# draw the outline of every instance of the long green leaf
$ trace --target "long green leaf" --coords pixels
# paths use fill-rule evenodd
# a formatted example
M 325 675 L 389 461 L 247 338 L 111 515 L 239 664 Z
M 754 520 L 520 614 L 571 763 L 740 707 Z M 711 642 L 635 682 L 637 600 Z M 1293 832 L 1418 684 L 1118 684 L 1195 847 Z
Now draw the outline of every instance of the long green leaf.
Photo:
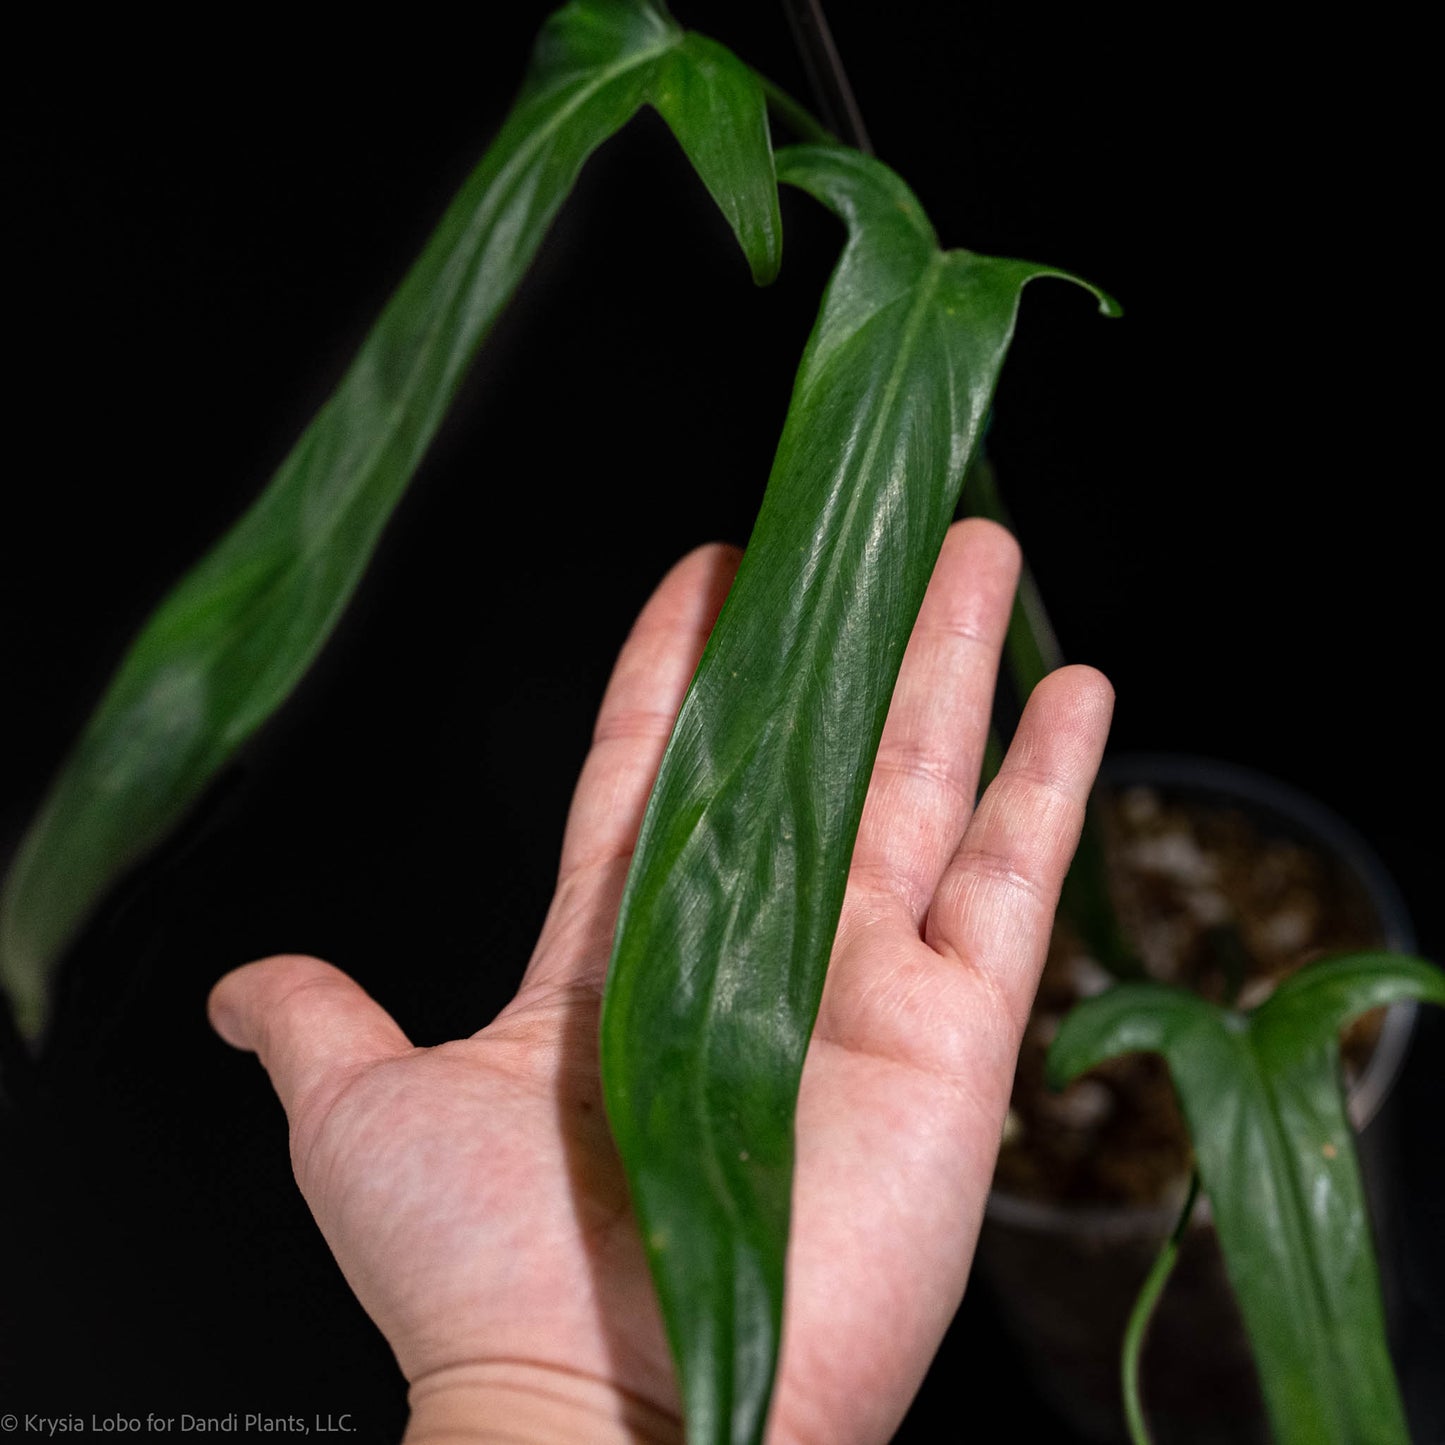
M 804 188 L 845 219 L 850 234 L 801 364 L 765 498 L 743 563 L 684 703 L 650 801 L 623 904 L 604 1008 L 601 1055 L 609 1114 L 630 1180 L 682 1382 L 690 1442 L 757 1442 L 764 1427 L 778 1347 L 793 1160 L 793 1116 L 802 1061 L 819 1000 L 868 777 L 900 660 L 954 507 L 1012 333 L 1021 286 L 1052 269 L 941 249 L 916 199 L 887 167 L 840 147 L 804 147 L 778 152 L 779 179 Z
M 1168 1063 L 1193 1142 L 1199 1174 L 1211 1201 L 1224 1257 L 1250 1336 L 1276 1438 L 1283 1445 L 1406 1445 L 1408 1433 L 1389 1356 L 1369 1222 L 1339 1079 L 1338 1029 L 1364 1010 L 1409 997 L 1445 1004 L 1445 974 L 1421 960 L 1390 954 L 1356 954 L 1321 962 L 1291 977 L 1256 1011 L 1245 1016 L 1161 984 L 1123 984 L 1078 1006 L 1066 1019 L 1049 1053 L 1049 1074 L 1057 1086 L 1118 1053 L 1159 1051 Z
M 478 347 L 528 265 L 587 156 L 647 102 L 667 120 L 732 226 L 759 282 L 776 274 L 780 245 L 776 187 L 762 91 L 754 74 L 717 44 L 677 28 L 661 5 L 644 0 L 576 0 L 551 18 L 539 38 L 526 83 L 500 134 L 444 216 L 420 258 L 387 306 L 341 383 L 252 508 L 161 605 L 137 638 L 27 834 L 0 901 L 0 980 L 11 994 L 21 1029 L 33 1038 L 43 1028 L 48 979 L 61 949 L 116 877 L 166 835 L 230 756 L 286 699 L 331 633 Z

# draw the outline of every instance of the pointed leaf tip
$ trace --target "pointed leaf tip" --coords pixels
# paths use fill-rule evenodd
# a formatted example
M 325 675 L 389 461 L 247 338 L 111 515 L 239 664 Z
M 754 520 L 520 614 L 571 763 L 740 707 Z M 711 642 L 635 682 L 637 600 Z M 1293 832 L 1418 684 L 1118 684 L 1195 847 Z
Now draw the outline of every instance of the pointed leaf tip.
M 774 161 L 763 88 L 756 74 L 722 45 L 689 31 L 661 65 L 649 99 L 671 130 L 727 221 L 747 259 L 755 284 L 766 285 L 775 279 L 781 263 L 782 232 Z
M 1125 313 L 1121 304 L 1112 294 L 1082 278 L 1074 276 L 1076 283 L 1086 288 L 1097 298 L 1099 313 L 1113 319 L 1121 318 Z

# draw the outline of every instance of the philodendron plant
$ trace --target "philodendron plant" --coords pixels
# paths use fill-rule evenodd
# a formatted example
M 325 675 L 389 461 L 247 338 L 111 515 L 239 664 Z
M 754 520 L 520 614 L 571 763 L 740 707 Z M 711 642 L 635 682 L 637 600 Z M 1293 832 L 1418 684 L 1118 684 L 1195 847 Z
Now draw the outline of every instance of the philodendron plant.
M 166 598 L 132 645 L 23 842 L 0 897 L 0 975 L 22 1034 L 43 1040 L 53 979 L 65 947 L 112 884 L 180 822 L 222 766 L 281 706 L 327 640 L 475 354 L 524 274 L 589 154 L 645 105 L 661 114 L 728 222 L 758 283 L 776 274 L 782 241 L 777 184 L 801 190 L 843 219 L 848 236 L 803 355 L 760 516 L 736 581 L 687 696 L 652 796 L 622 906 L 602 1022 L 604 1092 L 675 1354 L 691 1441 L 745 1443 L 763 1438 L 778 1351 L 793 1164 L 793 1111 L 866 784 L 902 652 L 980 439 L 1024 285 L 1054 268 L 942 248 L 918 201 L 892 169 L 843 143 L 721 45 L 679 27 L 659 0 L 574 0 L 546 23 L 517 104 L 329 399 L 252 508 Z M 1236 1049 L 1193 1044 L 1210 1033 L 1173 1004 L 1148 1002 L 1149 1029 L 1080 1022 L 1078 1067 L 1118 1047 L 1190 1047 L 1190 1077 L 1254 1070 L 1269 1147 L 1235 1160 L 1278 1179 L 1281 1200 L 1320 1185 L 1288 1145 L 1294 1084 L 1270 1084 L 1279 1063 L 1308 1058 L 1313 1090 L 1332 1059 L 1320 1029 L 1368 996 L 1440 996 L 1438 974 L 1396 961 L 1341 974 L 1335 990 L 1296 991 Z M 1343 1309 L 1370 1339 L 1369 1400 L 1393 1396 L 1362 1216 L 1303 1208 L 1262 1244 L 1289 1250 L 1289 1278 L 1315 1281 L 1326 1258 L 1350 1258 L 1348 1295 L 1310 1296 L 1305 1327 L 1277 1332 L 1293 1353 L 1268 1395 L 1287 1415 L 1300 1392 L 1287 1380 L 1344 1376 L 1332 1323 Z M 1318 1100 L 1334 1181 L 1353 1179 L 1349 1139 Z M 1201 1149 L 1201 1169 L 1212 1193 L 1231 1188 L 1230 1151 Z M 768 106 L 801 143 L 774 150 Z M 750 659 L 747 697 L 728 685 L 741 655 Z M 1371 1415 L 1401 1438 L 1397 1406 Z M 1344 1416 L 1323 1439 L 1359 1439 Z M 1230 1016 L 1215 1031 L 1229 1041 L 1247 1027 Z M 1251 1226 L 1250 1204 L 1218 1213 Z M 1278 1288 L 1242 1272 L 1240 1290 Z
M 1179 1220 L 1145 1281 L 1120 1347 L 1124 1410 L 1135 1445 L 1150 1442 L 1139 1377 L 1144 1338 L 1202 1191 L 1208 1197 L 1228 1275 L 1238 1298 L 1274 1435 L 1284 1445 L 1321 1441 L 1408 1441 L 1409 1432 L 1390 1357 L 1371 1229 L 1341 1083 L 1340 1032 L 1362 1013 L 1410 998 L 1445 1004 L 1445 974 L 1421 959 L 1375 951 L 1321 959 L 1290 976 L 1254 1010 L 1238 1009 L 1147 978 L 1111 904 L 1104 837 L 1090 818 L 1061 901 L 1061 912 L 1115 982 L 1067 1013 L 1048 1052 L 1048 1083 L 1060 1089 L 1092 1068 L 1125 1053 L 1159 1053 L 1166 1061 L 1194 1151 L 1195 1167 Z M 1037 587 L 1025 570 L 1010 620 L 1005 666 L 1016 695 L 1025 696 L 1062 657 Z M 979 513 L 1008 520 L 990 466 L 981 461 L 970 500 Z M 1232 927 L 1219 931 L 1221 952 L 1244 948 Z M 1225 976 L 1238 960 L 1220 957 Z
M 1318 961 L 1286 979 L 1263 1004 L 1249 1013 L 1223 1007 L 1182 989 L 1149 982 L 1123 982 L 1076 1007 L 1064 1020 L 1048 1056 L 1050 1080 L 1057 1088 L 1110 1057 L 1144 1050 L 1164 1055 L 1194 1147 L 1197 1184 L 1207 1192 L 1229 1276 L 1240 1304 L 1274 1433 L 1281 1445 L 1321 1441 L 1400 1442 L 1410 1438 L 1389 1355 L 1369 1219 L 1340 1082 L 1339 1030 L 1363 1012 L 1410 997 L 1445 1005 L 1445 979 L 1433 965 L 1399 954 L 1360 953 Z M 1144 1325 L 1168 1274 L 1195 1199 L 1192 1190 L 1176 1230 L 1147 1282 L 1124 1346 L 1126 1407 L 1135 1441 L 1149 1439 L 1137 1385 L 1137 1363 Z
M 1292 975 L 1253 1011 L 1221 1004 L 1147 978 L 1112 907 L 1103 833 L 1092 816 L 1086 825 L 1059 911 L 1114 980 L 1103 992 L 1080 1002 L 1064 1018 L 1047 1056 L 1048 1083 L 1058 1090 L 1108 1059 L 1141 1051 L 1160 1054 L 1168 1068 L 1194 1152 L 1194 1172 L 1176 1225 L 1144 1283 L 1120 1346 L 1122 1396 L 1134 1445 L 1150 1442 L 1139 1376 L 1145 1335 L 1201 1193 L 1208 1197 L 1227 1272 L 1241 1309 L 1274 1435 L 1282 1445 L 1319 1441 L 1404 1442 L 1410 1436 L 1389 1353 L 1371 1228 L 1343 1092 L 1338 1034 L 1360 1014 L 1408 999 L 1445 1004 L 1445 976 L 1432 964 L 1398 953 L 1360 952 L 1318 960 Z M 1006 640 L 1005 669 L 1018 696 L 1025 696 L 1062 657 L 1036 585 L 1025 568 Z M 991 468 L 978 464 L 971 502 L 978 513 L 1007 521 Z M 1219 931 L 1220 952 L 1244 949 L 1232 926 Z M 1239 959 L 1220 957 L 1227 976 Z

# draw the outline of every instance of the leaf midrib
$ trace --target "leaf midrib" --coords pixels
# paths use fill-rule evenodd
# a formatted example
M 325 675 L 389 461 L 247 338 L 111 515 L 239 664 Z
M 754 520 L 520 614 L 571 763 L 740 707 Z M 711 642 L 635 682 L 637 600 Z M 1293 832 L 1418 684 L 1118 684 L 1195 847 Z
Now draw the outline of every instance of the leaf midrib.
M 943 259 L 942 253 L 934 252 L 916 284 L 916 295 L 910 306 L 861 460 L 849 470 L 855 478 L 869 475 L 895 406 L 909 359 L 936 290 Z M 706 1098 L 707 1080 L 711 1077 L 710 1062 L 718 1030 L 709 1027 L 703 1032 L 700 1046 L 701 1064 L 693 1073 L 694 1111 L 706 1144 L 705 1154 L 715 1198 L 719 1198 L 730 1221 L 741 1224 L 737 1203 L 727 1183 Z M 837 535 L 850 535 L 865 488 L 854 484 Z M 815 652 L 821 627 L 820 608 L 814 608 L 805 635 L 806 645 L 793 648 L 793 654 Z M 730 770 L 696 823 L 701 827 L 714 800 L 729 788 L 745 762 L 757 753 L 754 747 Z M 714 970 L 708 983 L 703 1018 L 710 1021 L 724 969 Z M 843 546 L 834 546 L 821 584 L 830 587 L 835 582 Z M 798 717 L 797 690 L 793 689 L 782 715 L 795 723 Z M 769 762 L 775 792 L 784 749 L 777 748 Z M 737 912 L 736 906 L 729 915 L 729 934 Z
M 1297 1239 L 1312 1240 L 1313 1232 L 1308 1226 L 1309 1208 L 1302 1195 L 1289 1141 L 1280 1117 L 1268 1073 L 1255 1049 L 1252 1029 L 1245 1039 L 1245 1049 L 1254 1083 L 1267 1104 L 1260 1114 L 1268 1148 L 1275 1158 L 1277 1177 L 1283 1176 L 1283 1195 Z M 1335 1367 L 1323 1371 L 1323 1381 L 1311 1370 L 1310 1389 L 1323 1387 L 1328 1390 L 1333 1418 L 1346 1419 L 1350 1412 L 1339 1409 L 1342 1403 L 1348 1406 L 1348 1391 L 1342 1393 L 1340 1382 L 1352 1377 L 1349 1362 L 1341 1356 L 1334 1333 L 1330 1328 L 1329 1291 L 1321 1274 L 1315 1249 L 1307 1247 L 1304 1251 L 1307 1281 L 1305 1308 L 1309 1315 L 1307 1337 L 1323 1342 Z

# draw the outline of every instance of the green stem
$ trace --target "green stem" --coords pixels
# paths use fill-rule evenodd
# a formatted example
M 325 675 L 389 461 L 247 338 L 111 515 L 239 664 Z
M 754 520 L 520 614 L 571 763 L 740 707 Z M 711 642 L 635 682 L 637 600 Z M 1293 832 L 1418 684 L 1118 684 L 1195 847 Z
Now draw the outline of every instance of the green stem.
M 774 82 L 759 73 L 758 77 L 770 106 L 801 140 L 818 144 L 841 145 L 840 139 L 821 122 L 804 106 Z
M 1019 709 L 1045 675 L 1063 665 L 1063 654 L 1043 603 L 1042 594 L 1026 561 L 1021 572 L 1017 596 L 1007 631 L 1006 652 L 1009 671 L 1017 691 Z M 998 490 L 996 476 L 988 459 L 980 452 L 973 461 L 964 495 L 970 512 L 996 522 L 1013 532 L 1013 526 Z
M 1093 955 L 1115 978 L 1142 978 L 1145 970 L 1124 935 L 1110 895 L 1105 847 L 1097 802 L 1091 799 L 1076 856 L 1064 882 L 1059 912 L 1070 920 Z M 1002 694 L 1005 707 L 1012 701 L 1015 722 L 1029 696 L 1048 673 L 1063 665 L 1064 657 L 1031 569 L 1024 563 L 1007 631 L 1004 650 L 1004 675 L 1014 692 L 1010 700 L 1007 687 Z M 962 499 L 969 514 L 986 518 L 1014 531 L 991 464 L 980 449 L 971 465 Z
M 1183 1237 L 1194 1209 L 1199 1192 L 1200 1180 L 1197 1171 L 1192 1174 L 1187 1196 L 1178 1219 L 1145 1280 L 1130 1316 L 1123 1341 L 1121 1371 L 1125 1412 L 1133 1445 L 1152 1445 L 1139 1390 L 1139 1370 L 1143 1344 L 1154 1310 L 1175 1265 Z

